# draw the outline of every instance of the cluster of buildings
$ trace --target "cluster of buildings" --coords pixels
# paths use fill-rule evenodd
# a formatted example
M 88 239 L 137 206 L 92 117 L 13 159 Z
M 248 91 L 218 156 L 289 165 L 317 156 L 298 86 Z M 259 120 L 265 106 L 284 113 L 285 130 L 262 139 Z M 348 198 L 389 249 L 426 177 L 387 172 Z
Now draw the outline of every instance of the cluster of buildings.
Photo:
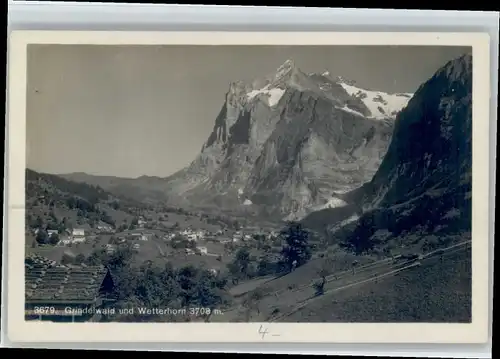
M 198 246 L 194 249 L 188 248 L 184 248 L 185 254 L 190 255 L 198 254 L 201 255 L 209 255 L 208 250 L 208 248 L 204 246 Z
M 59 245 L 67 245 L 73 243 L 80 243 L 84 242 L 91 237 L 92 234 L 115 234 L 115 229 L 110 225 L 106 224 L 102 224 L 97 226 L 95 230 L 91 231 L 80 228 L 67 229 L 61 233 L 59 230 L 54 230 L 50 229 L 46 231 L 49 238 L 55 235 L 59 237 Z M 33 232 L 36 236 L 41 229 L 36 229 Z
M 106 224 L 101 224 L 103 225 L 98 225 L 96 228 L 98 232 L 98 233 L 103 234 L 112 234 L 116 232 L 114 228 L 110 225 Z
M 86 231 L 83 229 L 77 228 L 75 228 L 71 230 L 66 230 L 66 235 L 60 240 L 60 244 L 65 245 L 67 245 L 71 243 L 82 243 L 86 241 Z
M 235 243 L 243 241 L 249 241 L 253 239 L 254 232 L 248 231 L 245 233 L 242 231 L 236 231 L 230 235 L 224 231 L 220 230 L 216 232 L 211 232 L 203 230 L 183 229 L 184 230 L 175 231 L 164 235 L 163 240 L 170 241 L 179 236 L 185 237 L 188 241 L 196 241 L 194 242 L 203 241 L 223 243 Z M 276 232 L 270 232 L 265 235 L 266 238 L 270 238 L 279 234 Z
M 123 242 L 127 240 L 131 240 L 146 241 L 151 240 L 154 236 L 154 234 L 150 232 L 146 231 L 134 230 L 130 230 L 132 231 L 128 231 L 120 233 L 117 238 L 121 242 Z
M 76 229 L 68 229 L 61 233 L 60 231 L 56 230 L 48 230 L 46 231 L 49 238 L 52 238 L 56 234 L 59 238 L 59 244 L 66 245 L 71 243 L 75 243 L 84 242 L 86 239 L 86 231 L 83 229 L 74 228 Z M 40 230 L 40 229 L 35 229 L 33 232 L 36 236 Z

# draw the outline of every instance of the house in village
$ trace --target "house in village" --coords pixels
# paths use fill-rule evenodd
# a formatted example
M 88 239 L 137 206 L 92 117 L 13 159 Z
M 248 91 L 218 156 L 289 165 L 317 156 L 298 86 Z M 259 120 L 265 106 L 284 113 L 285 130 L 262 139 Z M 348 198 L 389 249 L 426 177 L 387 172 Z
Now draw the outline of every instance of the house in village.
M 152 239 L 153 235 L 154 234 L 140 231 L 132 231 L 134 232 L 129 232 L 127 235 L 130 240 L 134 240 L 147 241 Z
M 111 234 L 115 232 L 115 231 L 112 226 L 106 224 L 102 224 L 100 225 L 99 225 L 95 228 L 102 234 Z
M 133 240 L 139 240 L 137 239 L 141 238 L 142 234 L 141 232 L 132 232 L 127 234 L 128 238 L 128 239 Z
M 105 249 L 107 254 L 113 254 L 116 250 L 116 246 L 112 244 L 106 244 Z
M 187 240 L 192 241 L 196 241 L 203 240 L 205 236 L 205 234 L 204 232 L 200 230 L 196 231 L 189 229 L 188 229 L 181 231 L 179 234 L 185 237 Z
M 209 242 L 213 242 L 218 241 L 218 236 L 215 232 L 207 231 L 204 234 L 204 240 Z
M 165 235 L 164 234 L 163 240 L 168 241 L 172 241 L 175 237 L 176 236 L 175 233 L 169 233 Z
M 71 242 L 74 243 L 85 242 L 86 239 L 85 234 L 85 230 L 83 229 L 73 229 L 72 231 L 71 238 Z
M 83 229 L 74 229 L 72 230 L 67 230 L 64 232 L 64 236 L 61 237 L 60 244 L 64 245 L 68 245 L 74 243 L 79 243 L 84 242 L 88 239 L 85 234 L 85 230 Z
M 154 234 L 152 233 L 142 233 L 142 234 L 140 238 L 141 241 L 146 241 L 151 240 L 154 236 Z
M 118 238 L 116 239 L 117 243 L 124 243 L 126 242 L 126 238 L 123 236 L 119 236 L 115 238 Z
M 132 249 L 135 250 L 139 250 L 140 248 L 140 244 L 138 243 L 136 243 L 132 245 Z
M 139 228 L 144 228 L 145 224 L 147 223 L 143 217 L 139 217 L 138 221 L 137 223 Z
M 70 267 L 59 265 L 46 259 L 28 257 L 25 261 L 25 320 L 37 320 L 59 322 L 75 322 L 96 321 L 109 312 L 109 304 L 113 302 L 112 296 L 114 282 L 109 270 L 102 266 L 88 267 L 78 266 Z M 49 308 L 42 313 L 38 308 Z
M 200 253 L 202 255 L 206 255 L 208 254 L 208 250 L 207 247 L 203 246 L 201 246 L 196 248 L 199 254 Z
M 232 242 L 234 243 L 241 242 L 239 241 L 243 240 L 243 234 L 239 231 L 238 231 L 234 233 L 232 238 Z

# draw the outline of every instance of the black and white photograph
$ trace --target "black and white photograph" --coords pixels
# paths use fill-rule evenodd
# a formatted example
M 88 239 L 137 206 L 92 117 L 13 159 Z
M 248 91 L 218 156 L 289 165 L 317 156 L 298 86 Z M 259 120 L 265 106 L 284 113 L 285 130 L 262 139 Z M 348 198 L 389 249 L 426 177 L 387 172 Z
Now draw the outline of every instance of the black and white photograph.
M 80 44 L 32 43 L 26 49 L 24 265 L 24 321 L 66 323 L 69 327 L 90 323 L 472 323 L 472 267 L 473 179 L 472 160 L 473 136 L 473 65 L 476 60 L 472 45 L 312 45 Z

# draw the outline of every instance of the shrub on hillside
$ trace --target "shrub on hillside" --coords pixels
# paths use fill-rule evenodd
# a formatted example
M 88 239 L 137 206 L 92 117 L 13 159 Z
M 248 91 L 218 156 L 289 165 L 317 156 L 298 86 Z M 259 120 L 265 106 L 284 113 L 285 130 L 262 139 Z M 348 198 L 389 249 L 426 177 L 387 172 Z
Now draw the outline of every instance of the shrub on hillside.
M 54 233 L 49 237 L 48 242 L 53 245 L 57 245 L 59 243 L 60 239 L 58 234 L 56 233 Z
M 50 243 L 49 242 L 49 237 L 47 231 L 43 230 L 44 229 L 39 229 L 36 235 L 36 239 L 37 243 L 42 245 Z

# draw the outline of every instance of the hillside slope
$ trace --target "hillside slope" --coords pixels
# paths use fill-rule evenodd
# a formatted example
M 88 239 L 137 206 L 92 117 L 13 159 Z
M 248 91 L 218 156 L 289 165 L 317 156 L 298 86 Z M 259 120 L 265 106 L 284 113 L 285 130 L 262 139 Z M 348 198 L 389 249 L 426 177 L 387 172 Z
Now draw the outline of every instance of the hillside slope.
M 149 176 L 143 176 L 136 178 L 126 178 L 111 176 L 92 175 L 81 172 L 74 172 L 76 173 L 61 174 L 57 176 L 73 182 L 84 183 L 93 186 L 97 186 L 116 196 L 123 198 L 127 198 L 137 202 L 149 203 L 153 203 L 166 200 L 165 191 L 165 186 L 168 184 L 164 178 Z
M 101 224 L 107 224 L 113 227 L 118 226 L 133 218 L 131 211 L 141 204 L 115 196 L 99 187 L 83 183 L 73 182 L 55 175 L 40 173 L 27 169 L 26 174 L 26 229 L 57 229 L 61 231 L 77 227 L 82 228 L 89 228 Z
M 295 313 L 280 320 L 282 322 L 380 322 L 387 323 L 416 322 L 447 323 L 451 322 L 460 323 L 470 323 L 472 316 L 472 272 L 471 253 L 470 249 L 458 251 L 441 261 L 436 258 L 430 263 L 415 267 L 386 278 L 349 288 L 320 297 Z

